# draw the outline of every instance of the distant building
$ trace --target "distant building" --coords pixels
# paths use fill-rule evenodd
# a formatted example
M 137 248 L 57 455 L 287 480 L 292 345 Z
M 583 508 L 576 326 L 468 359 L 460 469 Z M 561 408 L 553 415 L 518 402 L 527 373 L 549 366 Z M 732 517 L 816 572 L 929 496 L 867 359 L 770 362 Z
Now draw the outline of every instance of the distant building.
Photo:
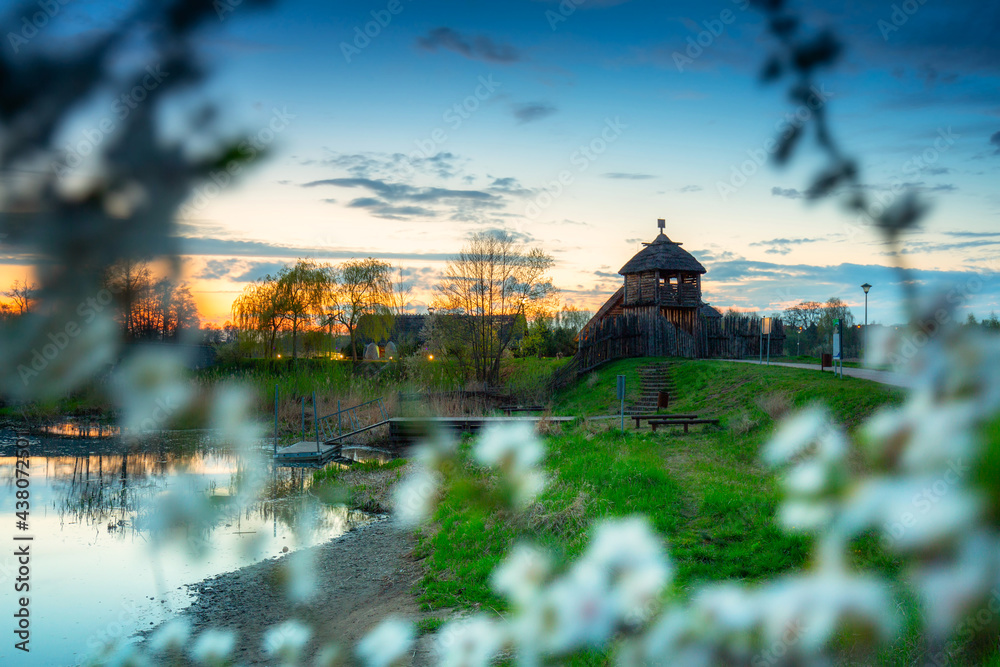
M 660 233 L 618 271 L 623 277 L 623 284 L 584 327 L 579 336 L 579 355 L 582 369 L 616 358 L 638 356 L 720 357 L 746 356 L 750 347 L 759 352 L 761 319 L 749 317 L 725 317 L 702 299 L 702 276 L 708 272 L 699 261 L 664 234 L 665 220 L 658 220 Z M 784 335 L 777 321 L 771 336 L 772 354 L 779 353 Z

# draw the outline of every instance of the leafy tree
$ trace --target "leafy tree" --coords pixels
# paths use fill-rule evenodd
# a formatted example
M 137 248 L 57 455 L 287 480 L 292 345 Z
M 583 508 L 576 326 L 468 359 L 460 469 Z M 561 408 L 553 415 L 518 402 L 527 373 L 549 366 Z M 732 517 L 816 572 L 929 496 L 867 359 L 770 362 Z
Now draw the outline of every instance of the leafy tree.
M 337 267 L 334 280 L 327 294 L 325 321 L 329 324 L 338 323 L 345 328 L 349 336 L 352 359 L 357 360 L 357 336 L 362 333 L 368 338 L 377 339 L 383 337 L 391 329 L 392 323 L 393 288 L 391 267 L 388 263 L 372 258 L 350 260 Z M 363 319 L 365 326 L 359 327 Z
M 284 327 L 287 317 L 287 310 L 283 302 L 284 294 L 278 287 L 278 280 L 269 274 L 245 287 L 242 294 L 235 300 L 232 306 L 234 324 L 239 331 L 251 337 L 253 342 L 266 342 L 266 349 L 269 357 L 276 354 L 275 343 L 278 332 Z
M 292 335 L 292 359 L 297 358 L 297 340 L 300 331 L 318 318 L 325 298 L 334 284 L 334 271 L 331 266 L 300 258 L 292 268 L 285 267 L 280 270 L 276 279 L 277 297 L 276 301 L 283 309 L 283 321 L 289 325 Z

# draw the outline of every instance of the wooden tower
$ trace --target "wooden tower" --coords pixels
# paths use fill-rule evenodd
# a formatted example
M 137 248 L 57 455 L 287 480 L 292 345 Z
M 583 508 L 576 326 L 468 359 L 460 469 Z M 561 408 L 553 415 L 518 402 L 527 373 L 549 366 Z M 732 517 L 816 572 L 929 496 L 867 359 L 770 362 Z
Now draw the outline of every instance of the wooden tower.
M 658 225 L 660 232 L 657 237 L 623 266 L 618 273 L 624 277 L 624 291 L 622 296 L 621 311 L 626 314 L 661 315 L 680 329 L 694 335 L 697 329 L 699 308 L 703 305 L 701 290 L 701 277 L 707 270 L 689 253 L 681 248 L 682 244 L 671 241 L 663 232 L 665 221 L 660 218 Z

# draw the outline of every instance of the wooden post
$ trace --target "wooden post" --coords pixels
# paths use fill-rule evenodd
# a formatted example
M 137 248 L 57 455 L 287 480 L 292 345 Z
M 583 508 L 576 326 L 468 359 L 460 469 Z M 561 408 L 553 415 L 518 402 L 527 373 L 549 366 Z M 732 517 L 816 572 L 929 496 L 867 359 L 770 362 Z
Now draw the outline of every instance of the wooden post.
M 314 390 L 312 395 L 313 401 L 314 425 L 316 440 L 317 453 L 320 453 L 320 445 L 317 414 L 316 396 L 316 392 Z

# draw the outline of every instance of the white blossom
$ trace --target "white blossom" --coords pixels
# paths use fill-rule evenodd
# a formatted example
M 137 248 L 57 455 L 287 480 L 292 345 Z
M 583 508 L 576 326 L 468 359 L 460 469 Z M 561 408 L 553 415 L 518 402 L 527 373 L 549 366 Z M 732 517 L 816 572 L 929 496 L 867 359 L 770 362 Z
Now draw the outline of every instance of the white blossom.
M 357 644 L 356 651 L 358 655 L 368 667 L 385 667 L 400 664 L 409 653 L 414 640 L 413 624 L 396 618 L 388 618 L 367 635 Z
M 521 471 L 513 475 L 513 480 L 515 488 L 515 502 L 519 507 L 524 507 L 534 502 L 547 486 L 547 476 L 542 471 L 530 469 L 529 470 Z
M 544 457 L 544 446 L 536 434 L 533 422 L 522 421 L 498 426 L 490 426 L 484 429 L 477 442 L 474 452 L 475 460 L 484 465 L 498 467 L 509 472 L 517 471 L 521 472 L 529 470 L 539 464 Z
M 149 639 L 149 647 L 155 652 L 162 652 L 174 650 L 181 650 L 187 643 L 191 634 L 191 624 L 186 618 L 181 617 L 169 621 L 160 626 Z
M 190 655 L 196 663 L 210 666 L 223 664 L 228 660 L 236 644 L 236 635 L 232 631 L 210 628 L 201 633 L 195 641 L 190 651 Z
M 443 626 L 437 635 L 435 645 L 437 664 L 441 667 L 484 667 L 492 662 L 508 639 L 503 625 L 482 615 L 452 621 Z
M 610 597 L 606 574 L 593 566 L 577 563 L 568 575 L 558 579 L 545 589 L 539 599 L 521 615 L 515 628 L 515 638 L 523 643 L 527 641 L 533 643 L 545 653 L 556 655 L 564 654 L 581 648 L 601 646 L 611 637 L 618 621 L 618 616 Z
M 505 560 L 492 574 L 491 581 L 495 591 L 507 597 L 518 605 L 526 606 L 536 599 L 544 582 L 548 579 L 552 569 L 552 559 L 548 553 L 530 545 L 520 544 L 515 546 Z
M 263 639 L 264 649 L 268 655 L 280 659 L 283 664 L 294 665 L 298 664 L 299 659 L 305 646 L 308 642 L 312 635 L 312 629 L 298 620 L 293 619 L 272 627 L 265 632 Z
M 927 627 L 930 635 L 939 641 L 946 639 L 961 621 L 975 615 L 977 611 L 985 606 L 988 597 L 996 594 L 997 574 L 1000 570 L 1000 540 L 998 536 L 980 531 L 963 537 L 957 548 L 957 557 L 951 562 L 933 563 L 916 571 L 913 576 L 927 620 Z
M 424 467 L 419 467 L 395 486 L 393 494 L 394 502 L 393 506 L 395 519 L 404 527 L 415 527 L 428 520 L 433 510 L 439 491 L 439 485 L 438 476 Z
M 763 458 L 769 465 L 780 465 L 789 461 L 805 451 L 817 442 L 823 432 L 829 428 L 828 417 L 826 410 L 820 407 L 813 407 L 803 411 L 781 423 L 777 430 L 765 447 L 763 453 Z
M 764 636 L 770 641 L 779 641 L 789 627 L 801 627 L 799 646 L 807 653 L 816 653 L 827 646 L 840 628 L 869 630 L 870 634 L 884 640 L 892 638 L 899 629 L 899 621 L 892 597 L 884 582 L 873 576 L 854 576 L 832 568 L 825 568 L 818 572 L 790 577 L 768 585 L 762 592 L 764 598 L 761 602 Z
M 115 376 L 113 386 L 117 402 L 122 408 L 121 422 L 124 429 L 131 434 L 165 429 L 173 419 L 186 409 L 194 394 L 191 383 L 186 376 L 186 371 L 181 355 L 175 351 L 157 350 L 139 352 L 125 362 Z

